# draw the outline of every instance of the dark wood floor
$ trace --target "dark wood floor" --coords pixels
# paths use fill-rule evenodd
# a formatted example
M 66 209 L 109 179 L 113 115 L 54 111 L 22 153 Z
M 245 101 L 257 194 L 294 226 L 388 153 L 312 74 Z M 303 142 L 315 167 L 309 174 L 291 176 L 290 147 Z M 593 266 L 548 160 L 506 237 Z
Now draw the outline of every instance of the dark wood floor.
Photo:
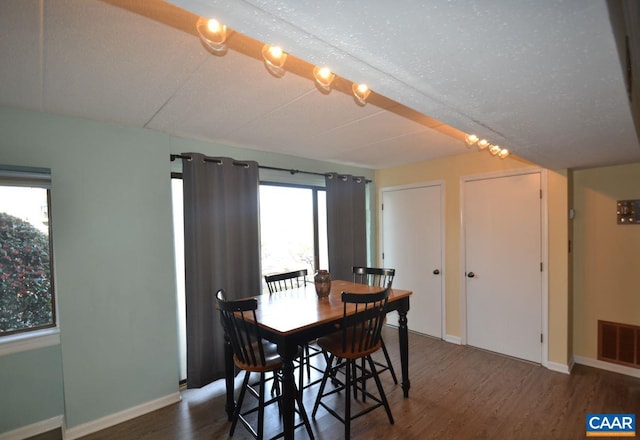
M 383 382 L 396 423 L 390 426 L 383 409 L 378 409 L 356 420 L 352 426 L 352 438 L 364 439 L 585 439 L 585 417 L 587 413 L 634 413 L 640 416 L 640 379 L 578 365 L 570 376 L 554 372 L 536 365 L 464 346 L 458 346 L 423 336 L 410 334 L 410 397 L 406 400 L 399 385 L 394 385 L 388 373 L 384 373 Z M 184 391 L 182 402 L 85 437 L 82 440 L 140 439 L 151 440 L 207 440 L 228 438 L 228 424 L 224 410 L 224 389 L 222 384 L 214 383 L 202 389 Z M 312 424 L 317 440 L 333 440 L 343 438 L 343 426 L 321 408 Z M 385 340 L 398 369 L 397 334 L 394 329 L 385 329 Z M 311 411 L 316 388 L 305 390 L 305 406 Z M 237 439 L 251 438 L 240 425 L 232 438 Z M 272 413 L 268 418 L 272 429 L 279 427 L 278 414 Z M 308 438 L 301 428 L 296 433 L 296 438 Z

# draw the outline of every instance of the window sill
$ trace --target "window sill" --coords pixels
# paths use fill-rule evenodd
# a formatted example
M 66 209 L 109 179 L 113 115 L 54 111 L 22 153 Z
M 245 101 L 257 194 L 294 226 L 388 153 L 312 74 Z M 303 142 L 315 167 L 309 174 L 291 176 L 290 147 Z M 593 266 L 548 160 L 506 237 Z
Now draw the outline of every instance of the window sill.
M 0 337 L 0 356 L 32 350 L 60 344 L 60 332 L 58 328 L 51 328 L 20 334 L 3 337 Z

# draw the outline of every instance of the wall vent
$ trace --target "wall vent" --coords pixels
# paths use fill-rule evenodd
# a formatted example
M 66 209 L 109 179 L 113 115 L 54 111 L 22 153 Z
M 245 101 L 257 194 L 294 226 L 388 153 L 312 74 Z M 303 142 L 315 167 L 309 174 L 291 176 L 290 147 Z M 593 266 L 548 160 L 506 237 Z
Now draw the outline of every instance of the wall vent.
M 640 369 L 640 326 L 617 323 L 598 320 L 598 359 L 604 361 L 610 362 Z

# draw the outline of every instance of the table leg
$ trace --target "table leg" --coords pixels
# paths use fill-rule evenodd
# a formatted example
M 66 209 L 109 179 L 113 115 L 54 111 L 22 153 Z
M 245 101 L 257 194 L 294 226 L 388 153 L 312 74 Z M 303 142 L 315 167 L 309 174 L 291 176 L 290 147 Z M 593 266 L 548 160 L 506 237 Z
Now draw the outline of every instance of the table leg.
M 410 384 L 408 368 L 408 337 L 407 314 L 407 310 L 400 309 L 398 310 L 399 316 L 399 342 L 402 376 L 402 383 L 401 385 L 404 393 L 404 397 L 407 398 L 409 394 Z
M 233 359 L 233 352 L 230 341 L 227 334 L 225 332 L 224 339 L 224 347 L 225 369 L 226 399 L 226 403 L 225 407 L 229 421 L 231 421 L 235 410 L 234 389 L 234 381 L 235 371 Z
M 282 406 L 282 412 L 284 432 L 284 440 L 294 440 L 295 403 L 295 398 L 296 388 L 294 374 L 294 365 L 293 361 L 297 353 L 297 349 L 289 349 L 286 345 L 280 344 L 278 347 L 278 351 L 283 361 L 283 383 Z

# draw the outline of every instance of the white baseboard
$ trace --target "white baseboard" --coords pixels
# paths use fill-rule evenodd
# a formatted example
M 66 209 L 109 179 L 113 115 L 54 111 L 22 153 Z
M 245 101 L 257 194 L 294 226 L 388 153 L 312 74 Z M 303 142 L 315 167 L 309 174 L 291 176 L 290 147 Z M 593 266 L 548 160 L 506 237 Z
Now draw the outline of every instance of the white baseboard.
M 34 436 L 63 427 L 64 420 L 64 416 L 60 415 L 55 417 L 10 431 L 0 434 L 0 440 L 20 440 Z
M 90 422 L 67 429 L 63 434 L 64 440 L 73 440 L 93 433 L 148 413 L 169 405 L 179 402 L 181 398 L 180 392 L 177 392 L 160 398 L 104 417 Z
M 579 364 L 609 371 L 630 376 L 640 378 L 640 369 L 633 368 L 594 359 L 580 356 L 574 356 L 575 362 Z
M 565 374 L 570 375 L 573 364 L 573 360 L 569 365 L 548 361 L 546 365 L 546 368 L 552 371 L 553 371 Z
M 462 341 L 460 337 L 452 335 L 446 334 L 444 338 L 444 341 L 454 344 L 458 345 L 462 345 Z

